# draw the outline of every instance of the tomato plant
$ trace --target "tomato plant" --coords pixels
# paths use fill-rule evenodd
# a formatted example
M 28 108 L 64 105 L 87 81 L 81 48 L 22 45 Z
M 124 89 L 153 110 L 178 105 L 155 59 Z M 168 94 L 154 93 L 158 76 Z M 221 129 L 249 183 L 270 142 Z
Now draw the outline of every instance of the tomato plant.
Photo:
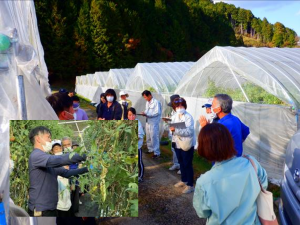
M 88 157 L 85 163 L 89 168 L 92 164 L 93 169 L 90 169 L 90 172 L 79 177 L 79 181 L 81 190 L 86 190 L 91 196 L 92 200 L 98 204 L 99 217 L 134 217 L 138 216 L 138 157 L 137 159 L 138 142 L 137 129 L 138 131 L 137 121 L 90 121 L 89 126 L 84 132 L 83 138 L 85 147 L 81 147 L 75 150 L 77 152 L 81 154 L 86 153 Z

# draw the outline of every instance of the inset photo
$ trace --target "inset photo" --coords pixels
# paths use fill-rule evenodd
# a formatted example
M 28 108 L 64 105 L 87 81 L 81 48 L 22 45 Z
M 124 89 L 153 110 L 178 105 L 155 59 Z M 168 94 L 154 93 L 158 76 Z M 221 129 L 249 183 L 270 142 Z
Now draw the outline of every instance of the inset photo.
M 61 121 L 49 121 L 33 120 L 29 121 L 13 120 L 10 123 L 10 197 L 12 201 L 10 205 L 10 216 L 17 217 L 27 216 L 35 217 L 138 217 L 138 121 Z

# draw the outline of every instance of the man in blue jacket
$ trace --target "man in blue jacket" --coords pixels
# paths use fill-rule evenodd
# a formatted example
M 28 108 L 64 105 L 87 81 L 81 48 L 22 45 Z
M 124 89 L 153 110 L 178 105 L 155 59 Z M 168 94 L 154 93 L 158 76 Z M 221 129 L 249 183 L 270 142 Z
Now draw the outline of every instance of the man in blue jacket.
M 225 94 L 216 94 L 213 99 L 211 109 L 213 115 L 214 113 L 214 117 L 218 117 L 220 120 L 217 122 L 222 124 L 227 127 L 227 128 L 231 134 L 233 139 L 234 139 L 234 146 L 238 157 L 242 156 L 243 152 L 243 143 L 246 139 L 250 132 L 250 129 L 245 124 L 241 122 L 239 118 L 231 114 L 232 106 L 233 102 L 231 97 L 229 95 Z M 208 123 L 205 117 L 201 116 L 199 120 L 201 127 L 203 127 Z

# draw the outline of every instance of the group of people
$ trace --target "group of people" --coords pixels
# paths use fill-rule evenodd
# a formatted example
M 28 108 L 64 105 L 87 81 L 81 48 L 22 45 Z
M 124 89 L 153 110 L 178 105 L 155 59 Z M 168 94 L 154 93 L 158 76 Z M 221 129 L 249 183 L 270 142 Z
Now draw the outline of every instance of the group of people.
M 112 89 L 107 89 L 106 92 L 101 94 L 100 97 L 100 103 L 97 105 L 96 110 L 98 120 L 127 120 L 128 118 L 128 109 L 132 107 L 132 102 L 128 99 L 129 95 L 125 91 L 121 91 L 119 95 L 121 100 L 117 101 L 117 97 L 116 92 Z
M 208 218 L 207 224 L 260 224 L 257 214 L 256 200 L 260 191 L 259 181 L 264 189 L 267 187 L 267 176 L 266 172 L 254 157 L 250 156 L 243 157 L 243 143 L 250 133 L 250 129 L 237 117 L 231 113 L 233 101 L 227 94 L 216 94 L 213 99 L 209 99 L 207 103 L 201 107 L 206 108 L 206 115 L 201 115 L 199 119 L 201 130 L 198 136 L 198 144 L 197 151 L 199 155 L 212 163 L 212 168 L 197 179 L 196 185 L 194 188 L 194 181 L 193 160 L 196 142 L 195 130 L 194 126 L 195 122 L 191 114 L 187 110 L 187 104 L 186 100 L 178 95 L 171 95 L 169 105 L 172 109 L 172 114 L 170 118 L 163 118 L 169 125 L 169 135 L 172 142 L 171 147 L 173 154 L 173 164 L 169 169 L 178 171 L 177 173 L 181 175 L 181 180 L 174 185 L 177 188 L 183 188 L 182 193 L 186 194 L 194 192 L 193 205 L 200 218 Z M 146 106 L 144 111 L 139 114 L 146 117 L 145 133 L 139 120 L 138 127 L 139 182 L 143 182 L 144 168 L 142 157 L 142 148 L 144 136 L 146 132 L 147 153 L 152 154 L 152 158 L 156 159 L 160 157 L 160 148 L 159 125 L 161 121 L 162 109 L 161 103 L 153 97 L 150 91 L 146 90 L 142 92 L 142 96 L 146 101 Z M 98 120 L 137 120 L 136 116 L 137 114 L 130 101 L 126 92 L 120 91 L 120 100 L 117 101 L 116 92 L 112 89 L 108 89 L 100 97 L 101 101 L 97 108 Z M 65 116 L 67 110 L 63 109 L 60 113 Z M 251 161 L 255 164 L 256 170 L 252 167 Z M 184 123 L 184 127 L 176 126 L 181 123 Z M 223 196 L 217 198 L 214 196 Z
M 194 192 L 193 205 L 199 217 L 203 218 L 207 218 L 207 224 L 261 224 L 257 214 L 257 205 L 256 200 L 261 190 L 260 185 L 266 190 L 268 182 L 266 171 L 253 156 L 243 156 L 243 143 L 250 133 L 249 128 L 237 117 L 231 114 L 233 100 L 226 94 L 216 94 L 213 99 L 209 99 L 207 103 L 202 106 L 206 108 L 206 115 L 201 115 L 199 119 L 201 130 L 198 136 L 198 144 L 197 151 L 199 155 L 212 163 L 212 168 L 207 172 L 198 178 L 194 188 L 193 160 L 194 150 L 196 142 L 193 117 L 187 111 L 187 104 L 186 100 L 178 95 L 172 95 L 168 106 L 172 107 L 173 111 L 170 119 L 164 118 L 165 121 L 169 123 L 170 137 L 172 141 L 171 147 L 173 154 L 173 165 L 168 169 L 173 170 L 179 169 L 179 174 L 181 174 L 181 180 L 173 186 L 177 188 L 183 188 L 182 193 L 186 194 Z M 186 128 L 179 128 L 172 125 L 180 122 L 184 122 Z M 152 150 L 152 146 L 147 143 L 148 151 Z
M 88 118 L 87 114 L 84 110 L 80 108 L 80 100 L 78 96 L 73 92 L 69 92 L 65 89 L 61 88 L 58 92 L 51 95 L 46 98 L 49 103 L 50 104 L 60 120 L 88 120 Z

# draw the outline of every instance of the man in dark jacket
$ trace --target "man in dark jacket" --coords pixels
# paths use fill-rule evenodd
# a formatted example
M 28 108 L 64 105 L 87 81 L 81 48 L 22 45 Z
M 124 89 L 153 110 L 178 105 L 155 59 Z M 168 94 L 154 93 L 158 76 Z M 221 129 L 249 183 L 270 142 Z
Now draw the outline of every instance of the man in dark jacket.
M 77 162 L 86 161 L 86 155 L 81 156 L 77 154 L 70 158 L 69 154 L 59 155 L 51 155 L 47 153 L 52 149 L 51 138 L 51 133 L 49 129 L 40 125 L 30 131 L 29 138 L 34 147 L 34 148 L 29 157 L 29 176 L 30 182 L 28 211 L 30 216 L 43 216 L 54 217 L 58 215 L 56 210 L 58 201 L 58 186 L 57 177 L 58 175 L 66 178 L 76 175 L 88 172 L 86 167 L 74 170 L 68 170 L 62 167 Z

